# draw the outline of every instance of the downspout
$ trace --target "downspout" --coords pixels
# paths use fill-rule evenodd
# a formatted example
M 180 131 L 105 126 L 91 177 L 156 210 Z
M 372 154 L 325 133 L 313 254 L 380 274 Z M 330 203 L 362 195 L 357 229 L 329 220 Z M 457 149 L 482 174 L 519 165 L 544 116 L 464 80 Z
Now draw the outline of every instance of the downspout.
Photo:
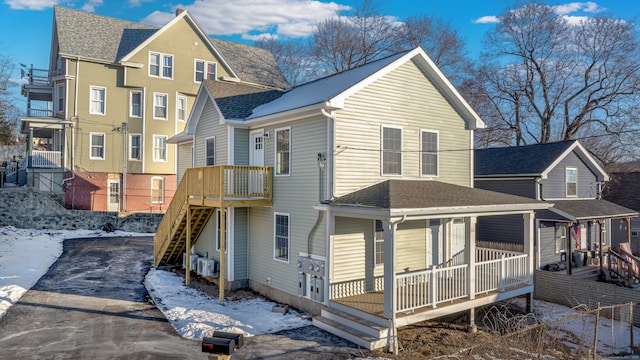
M 536 185 L 537 199 L 544 201 L 543 192 L 543 185 L 541 182 L 541 177 L 536 177 L 535 180 Z

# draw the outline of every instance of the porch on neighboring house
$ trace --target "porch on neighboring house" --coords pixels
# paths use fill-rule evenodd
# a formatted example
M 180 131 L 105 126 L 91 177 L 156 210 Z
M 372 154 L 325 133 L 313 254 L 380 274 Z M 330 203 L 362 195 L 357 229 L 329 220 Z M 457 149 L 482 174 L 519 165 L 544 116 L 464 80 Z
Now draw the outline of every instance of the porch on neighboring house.
M 330 257 L 328 288 L 328 307 L 313 322 L 318 326 L 367 348 L 393 347 L 398 327 L 469 310 L 469 325 L 474 326 L 473 315 L 475 308 L 510 298 L 533 293 L 533 246 L 534 210 L 548 208 L 550 204 L 526 198 L 432 181 L 389 180 L 339 198 L 318 207 L 327 210 L 333 220 L 333 231 L 330 242 Z M 478 247 L 475 228 L 478 217 L 502 215 L 521 215 L 524 227 L 521 237 L 524 251 L 512 251 Z

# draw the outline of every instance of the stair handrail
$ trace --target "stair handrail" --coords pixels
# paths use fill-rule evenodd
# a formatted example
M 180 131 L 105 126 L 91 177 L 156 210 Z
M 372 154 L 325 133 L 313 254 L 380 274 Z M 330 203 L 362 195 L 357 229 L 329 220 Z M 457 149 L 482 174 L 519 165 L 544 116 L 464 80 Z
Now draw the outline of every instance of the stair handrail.
M 633 283 L 633 271 L 629 271 L 632 265 L 630 261 L 622 254 L 615 251 L 610 248 L 608 251 L 609 258 L 608 265 L 609 272 L 616 275 L 619 278 L 624 280 L 626 286 L 631 287 Z

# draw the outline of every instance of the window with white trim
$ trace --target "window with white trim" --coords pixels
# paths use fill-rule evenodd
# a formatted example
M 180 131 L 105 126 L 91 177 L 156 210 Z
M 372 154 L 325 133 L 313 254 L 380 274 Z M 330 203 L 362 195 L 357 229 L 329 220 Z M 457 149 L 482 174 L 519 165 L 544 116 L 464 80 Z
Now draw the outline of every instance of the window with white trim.
M 153 161 L 162 162 L 167 160 L 167 149 L 166 145 L 167 137 L 166 135 L 153 135 Z
M 402 175 L 402 128 L 382 127 L 382 175 Z
M 375 266 L 379 266 L 384 264 L 384 231 L 383 224 L 381 220 L 374 220 L 374 241 L 375 247 L 374 245 L 375 257 L 374 262 Z
M 153 118 L 156 119 L 167 120 L 167 103 L 168 95 L 161 93 L 154 93 L 154 113 Z
M 205 140 L 205 165 L 207 166 L 211 166 L 215 165 L 215 137 L 211 137 L 206 139 Z
M 57 99 L 55 111 L 58 112 L 64 112 L 65 104 L 65 88 L 63 83 L 60 83 L 56 85 L 56 97 Z
M 282 129 L 276 129 L 276 171 L 276 175 L 290 175 L 291 145 L 290 147 L 291 132 L 291 128 L 284 128 Z
M 89 111 L 91 114 L 106 115 L 106 88 L 102 87 L 94 86 L 90 86 L 90 107 Z
M 164 203 L 164 177 L 152 177 L 151 182 L 151 203 L 156 204 L 160 204 Z
M 176 103 L 176 107 L 177 115 L 176 113 L 177 120 L 182 122 L 186 121 L 187 111 L 187 98 L 183 96 L 177 96 Z
M 90 133 L 90 159 L 103 160 L 105 159 L 105 133 Z
M 195 60 L 194 70 L 194 76 L 195 82 L 200 82 L 203 80 L 216 80 L 216 73 L 217 67 L 216 63 L 202 60 Z
M 130 91 L 130 117 L 142 117 L 142 91 L 136 91 L 138 90 L 134 91 Z
M 421 157 L 420 161 L 421 167 L 421 176 L 438 176 L 438 132 L 432 131 L 421 130 L 421 134 L 420 153 Z
M 577 196 L 577 168 L 572 168 L 568 167 L 564 170 L 566 170 L 566 177 L 565 175 L 566 183 L 566 196 L 569 197 L 573 197 Z
M 221 212 L 220 209 L 216 209 L 216 230 L 217 228 L 216 235 L 216 250 L 220 252 L 221 246 L 220 248 L 221 242 L 220 244 L 221 215 L 220 217 Z M 225 240 L 224 245 L 225 243 L 225 253 L 228 249 L 228 245 L 229 223 L 228 212 L 226 209 L 224 213 L 225 223 L 225 231 L 224 236 Z
M 274 259 L 277 260 L 287 262 L 289 261 L 290 229 L 290 215 L 282 213 L 274 213 Z
M 141 134 L 130 134 L 129 139 L 129 160 L 140 161 L 141 159 Z
M 149 76 L 171 79 L 173 78 L 173 55 L 165 54 L 154 52 L 149 52 Z

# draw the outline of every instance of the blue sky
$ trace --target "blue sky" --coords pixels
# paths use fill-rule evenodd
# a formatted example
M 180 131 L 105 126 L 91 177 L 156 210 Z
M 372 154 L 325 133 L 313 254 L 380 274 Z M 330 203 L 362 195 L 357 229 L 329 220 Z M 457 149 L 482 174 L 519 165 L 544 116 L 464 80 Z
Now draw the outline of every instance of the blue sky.
M 0 55 L 11 56 L 15 62 L 46 69 L 48 63 L 52 28 L 53 4 L 87 11 L 102 15 L 161 26 L 172 19 L 177 7 L 188 9 L 210 35 L 251 44 L 255 37 L 270 34 L 283 38 L 303 38 L 308 36 L 317 22 L 348 10 L 354 4 L 354 0 L 315 1 L 300 0 L 189 0 L 179 4 L 146 0 L 0 0 Z M 434 15 L 450 22 L 465 40 L 469 54 L 473 57 L 477 56 L 485 32 L 493 27 L 497 16 L 506 6 L 511 6 L 512 1 L 476 0 L 377 0 L 382 12 L 398 19 L 420 14 Z M 577 2 L 545 0 L 550 5 L 555 6 L 558 12 L 573 19 L 582 16 L 590 16 L 599 12 L 607 12 L 626 21 L 635 20 L 640 14 L 640 0 L 606 0 L 591 2 Z M 19 68 L 13 77 L 19 78 Z

